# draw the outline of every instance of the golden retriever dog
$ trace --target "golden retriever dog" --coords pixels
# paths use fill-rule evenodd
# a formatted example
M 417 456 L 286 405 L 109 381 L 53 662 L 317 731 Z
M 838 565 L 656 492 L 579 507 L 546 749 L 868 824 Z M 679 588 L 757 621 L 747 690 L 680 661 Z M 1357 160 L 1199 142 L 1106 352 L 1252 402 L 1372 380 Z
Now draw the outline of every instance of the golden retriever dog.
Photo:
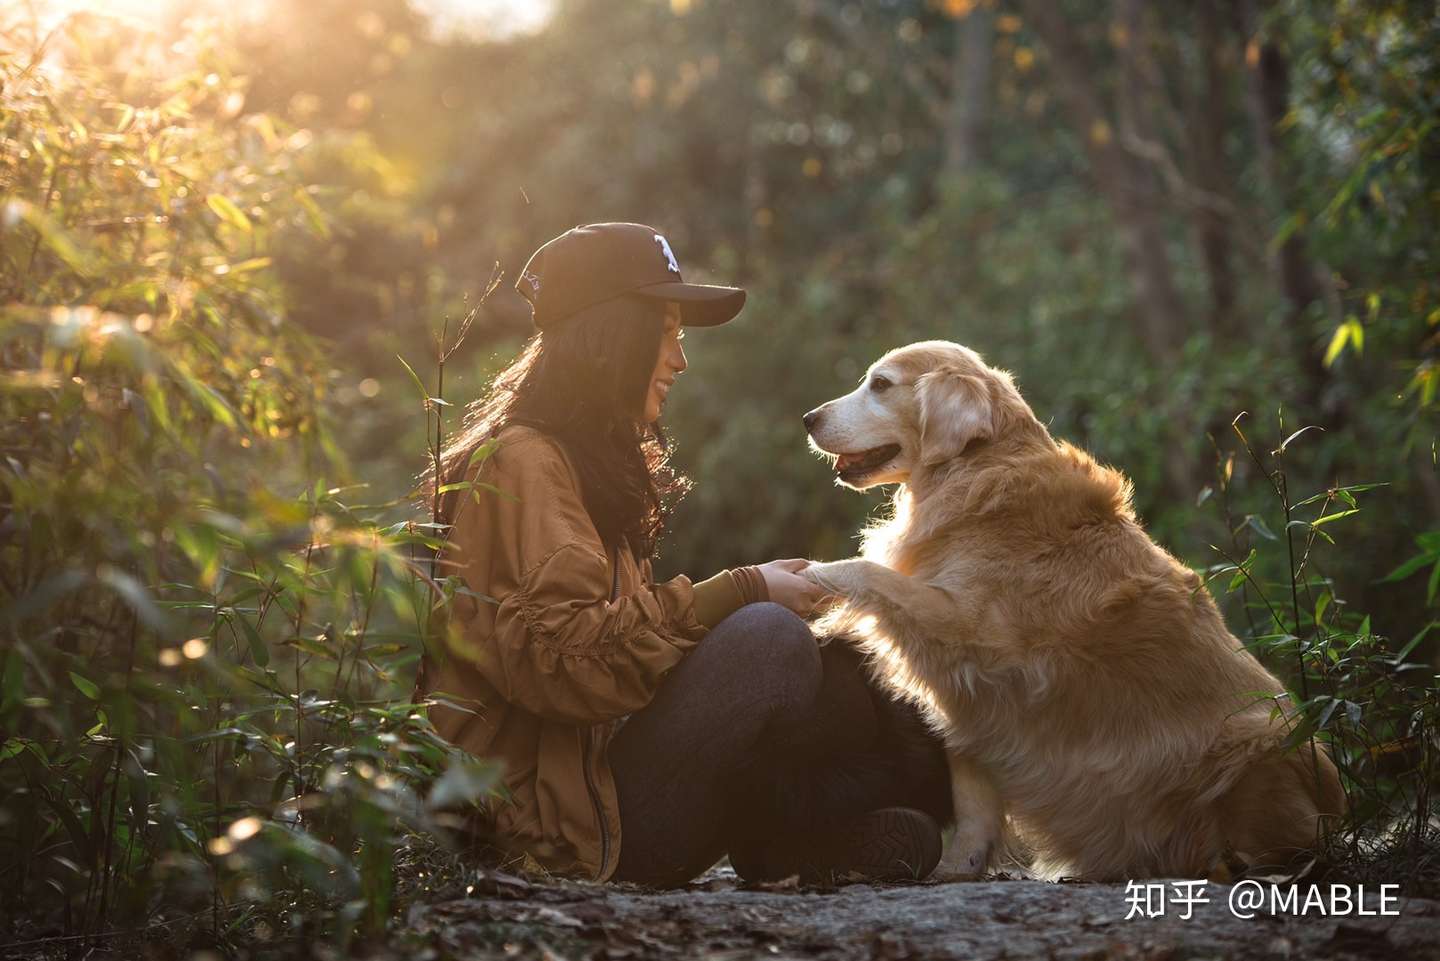
M 805 574 L 843 600 L 828 617 L 857 637 L 881 679 L 920 704 L 947 743 L 957 826 L 938 871 L 947 877 L 977 876 L 1005 855 L 1024 858 L 1037 875 L 1112 880 L 1151 877 L 1226 877 L 1235 863 L 1276 868 L 1315 846 L 1326 821 L 1343 814 L 1345 799 L 1333 760 L 1311 743 L 1285 747 L 1294 714 L 1281 683 L 1230 633 L 1201 578 L 1152 541 L 1135 518 L 1127 478 L 1047 432 L 1007 375 L 964 346 L 934 340 L 894 350 L 875 363 L 857 389 L 804 415 L 813 446 L 833 457 L 839 482 L 856 489 L 898 483 L 890 518 L 864 532 L 862 557 L 810 566 Z

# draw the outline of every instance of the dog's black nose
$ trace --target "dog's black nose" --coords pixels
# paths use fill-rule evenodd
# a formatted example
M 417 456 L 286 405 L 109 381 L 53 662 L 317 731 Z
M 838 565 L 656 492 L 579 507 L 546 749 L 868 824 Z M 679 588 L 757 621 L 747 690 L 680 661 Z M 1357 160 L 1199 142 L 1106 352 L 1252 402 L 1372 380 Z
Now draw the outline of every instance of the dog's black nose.
M 815 409 L 803 415 L 802 421 L 807 431 L 813 431 L 819 419 L 819 410 Z

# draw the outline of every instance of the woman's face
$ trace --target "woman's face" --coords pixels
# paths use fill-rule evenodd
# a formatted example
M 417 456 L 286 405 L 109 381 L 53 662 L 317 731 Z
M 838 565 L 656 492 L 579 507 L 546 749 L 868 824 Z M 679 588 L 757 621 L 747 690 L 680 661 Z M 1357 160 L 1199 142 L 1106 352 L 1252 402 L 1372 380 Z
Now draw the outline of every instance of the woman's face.
M 684 335 L 678 304 L 667 303 L 663 331 L 658 356 L 649 384 L 642 417 L 645 423 L 652 423 L 658 419 L 665 401 L 677 375 L 688 366 L 681 342 Z

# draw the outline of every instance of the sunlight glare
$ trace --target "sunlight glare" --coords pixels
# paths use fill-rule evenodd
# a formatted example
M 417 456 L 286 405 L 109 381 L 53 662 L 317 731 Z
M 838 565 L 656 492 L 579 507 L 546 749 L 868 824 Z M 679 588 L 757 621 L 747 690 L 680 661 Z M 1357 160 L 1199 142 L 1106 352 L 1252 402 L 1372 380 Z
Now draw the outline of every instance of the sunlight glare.
M 547 25 L 555 10 L 555 0 L 411 0 L 417 10 L 430 17 L 436 35 L 465 34 L 479 37 L 500 39 L 537 32 Z M 170 19 L 177 13 L 194 13 L 197 7 L 211 7 L 250 21 L 263 20 L 274 0 L 227 0 L 223 3 L 188 0 L 41 0 L 39 5 L 47 22 L 53 23 L 70 14 L 81 12 L 91 12 L 133 22 L 140 25 L 153 25 Z
M 178 12 L 196 12 L 196 8 L 223 9 L 244 19 L 254 19 L 262 17 L 272 0 L 229 0 L 222 5 L 217 3 L 198 3 L 193 0 L 40 0 L 38 6 L 45 19 L 53 22 L 74 13 L 89 12 L 114 17 L 144 26 L 151 26 L 170 19 Z
M 554 12 L 555 0 L 413 0 L 417 9 L 431 16 L 436 34 L 458 33 L 498 39 L 537 32 L 548 23 Z

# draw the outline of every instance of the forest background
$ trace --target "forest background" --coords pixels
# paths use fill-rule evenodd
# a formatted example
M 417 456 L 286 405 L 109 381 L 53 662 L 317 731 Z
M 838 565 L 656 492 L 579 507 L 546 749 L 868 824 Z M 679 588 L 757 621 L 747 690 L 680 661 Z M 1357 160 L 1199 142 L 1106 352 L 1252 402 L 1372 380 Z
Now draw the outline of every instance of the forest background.
M 963 342 L 1009 371 L 1049 429 L 1126 471 L 1151 533 L 1208 577 L 1234 628 L 1294 685 L 1311 733 L 1333 740 L 1359 804 L 1347 845 L 1356 865 L 1398 839 L 1419 851 L 1431 834 L 1437 756 L 1434 622 L 1440 575 L 1440 486 L 1435 453 L 1440 319 L 1440 22 L 1433 3 L 1209 0 L 1188 4 L 1027 0 L 576 0 L 484 4 L 480 22 L 402 0 L 290 0 L 77 12 L 60 2 L 0 5 L 0 268 L 1 624 L 0 727 L 0 895 L 10 938 L 99 938 L 144 922 L 197 926 L 228 945 L 379 931 L 417 890 L 452 810 L 489 791 L 494 772 L 440 743 L 407 695 L 430 616 L 460 586 L 427 560 L 443 533 L 409 497 L 432 449 L 532 330 L 512 279 L 535 246 L 579 222 L 649 222 L 666 233 L 689 280 L 738 283 L 751 292 L 739 321 L 686 339 L 690 362 L 665 413 L 677 463 L 696 480 L 656 561 L 662 577 L 792 556 L 839 559 L 880 499 L 841 491 L 806 445 L 799 414 L 851 388 L 871 359 L 890 347 L 933 336 Z

